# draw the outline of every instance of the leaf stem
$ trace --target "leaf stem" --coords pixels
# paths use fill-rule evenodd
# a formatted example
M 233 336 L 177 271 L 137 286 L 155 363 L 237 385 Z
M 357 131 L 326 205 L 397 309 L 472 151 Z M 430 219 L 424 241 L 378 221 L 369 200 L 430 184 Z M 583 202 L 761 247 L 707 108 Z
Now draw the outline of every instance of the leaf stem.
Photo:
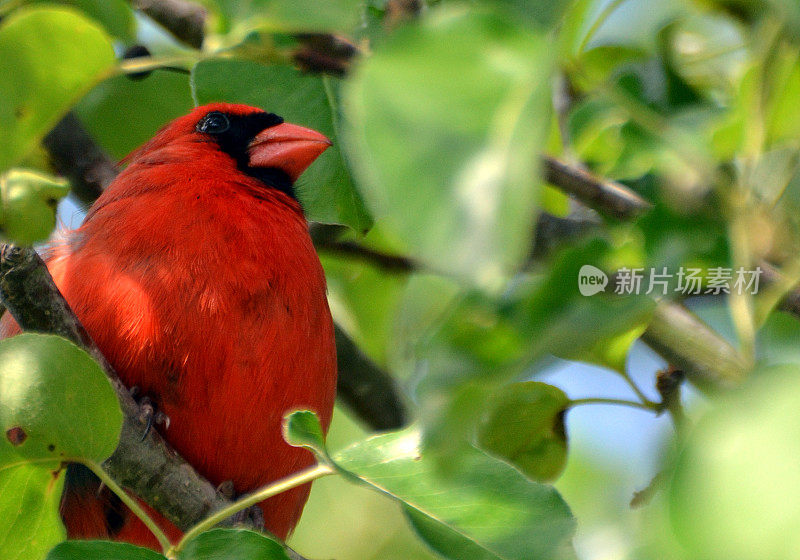
M 212 514 L 207 518 L 190 529 L 183 537 L 178 544 L 169 548 L 166 554 L 168 558 L 173 558 L 185 547 L 187 543 L 201 533 L 212 528 L 219 523 L 233 515 L 268 498 L 283 492 L 336 472 L 333 466 L 322 464 L 317 464 L 311 467 L 268 485 L 257 491 Z
M 568 406 L 569 408 L 580 405 L 600 404 L 607 405 L 616 405 L 632 407 L 652 412 L 656 412 L 656 405 L 648 402 L 640 402 L 623 399 L 605 398 L 596 397 L 594 398 L 588 398 L 574 399 L 569 401 Z
M 127 74 L 143 72 L 166 68 L 179 69 L 183 70 L 185 66 L 192 66 L 193 64 L 202 60 L 202 56 L 195 52 L 190 52 L 185 54 L 156 57 L 149 56 L 127 59 L 120 62 L 116 68 L 112 69 L 112 74 Z M 190 72 L 186 67 L 186 73 Z
M 614 0 L 608 4 L 598 16 L 587 31 L 578 49 L 578 53 L 582 53 L 588 44 L 600 28 L 625 0 Z
M 622 372 L 618 372 L 626 383 L 627 383 L 639 399 L 640 399 L 641 403 L 646 405 L 651 408 L 655 408 L 656 403 L 647 398 L 645 394 L 639 388 L 627 372 L 623 371 Z
M 84 465 L 88 468 L 134 513 L 155 536 L 162 548 L 165 555 L 172 545 L 167 536 L 149 515 L 145 511 L 136 499 L 131 496 L 112 478 L 105 471 L 99 464 L 89 461 L 82 461 Z

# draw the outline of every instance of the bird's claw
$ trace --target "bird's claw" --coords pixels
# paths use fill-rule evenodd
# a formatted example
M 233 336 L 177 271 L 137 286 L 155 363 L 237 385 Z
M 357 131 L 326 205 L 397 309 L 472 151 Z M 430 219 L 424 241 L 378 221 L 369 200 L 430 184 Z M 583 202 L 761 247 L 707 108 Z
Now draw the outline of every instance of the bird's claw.
M 264 530 L 264 519 L 263 512 L 258 505 L 253 505 L 231 516 L 232 525 L 243 525 L 254 528 L 255 530 L 262 531 Z
M 216 490 L 224 497 L 230 500 L 235 500 L 235 491 L 234 484 L 232 480 L 226 480 L 219 485 Z
M 146 426 L 141 438 L 142 442 L 145 439 L 154 425 L 163 425 L 165 429 L 169 429 L 170 419 L 166 414 L 158 409 L 154 402 L 149 397 L 145 396 L 138 400 L 139 408 L 138 420 Z M 135 395 L 139 391 L 138 387 L 133 387 L 130 394 Z
M 241 525 L 261 531 L 263 531 L 265 522 L 261 508 L 257 505 L 254 505 L 238 512 L 230 517 L 232 525 Z M 236 500 L 238 497 L 232 480 L 225 480 L 216 489 L 219 494 L 231 501 Z

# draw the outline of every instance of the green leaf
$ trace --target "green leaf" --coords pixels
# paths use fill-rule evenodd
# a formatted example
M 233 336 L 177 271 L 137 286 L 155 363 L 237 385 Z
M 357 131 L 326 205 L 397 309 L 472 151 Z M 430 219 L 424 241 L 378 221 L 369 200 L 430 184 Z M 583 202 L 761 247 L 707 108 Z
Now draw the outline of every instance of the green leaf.
M 800 545 L 800 534 L 795 530 L 800 524 L 800 438 L 800 364 L 761 369 L 753 373 L 749 382 L 718 401 L 695 425 L 675 461 L 674 472 L 667 491 L 669 514 L 674 532 L 691 559 L 716 560 L 730 559 L 743 560 L 788 560 L 796 558 Z
M 217 7 L 219 15 L 240 34 L 252 29 L 261 28 L 285 31 L 336 31 L 347 32 L 354 28 L 359 22 L 361 14 L 361 2 L 357 0 L 327 0 L 323 3 L 316 0 L 211 0 Z
M 646 297 L 627 296 L 599 293 L 589 297 L 581 295 L 578 289 L 580 269 L 588 264 L 604 270 L 604 261 L 614 254 L 601 240 L 594 240 L 584 245 L 564 251 L 538 276 L 521 276 L 501 295 L 493 298 L 475 290 L 462 296 L 451 309 L 434 334 L 421 341 L 416 348 L 417 360 L 425 363 L 431 372 L 418 387 L 421 394 L 478 380 L 501 385 L 519 375 L 533 363 L 550 355 L 568 359 L 581 359 L 602 341 L 639 326 L 653 308 L 653 301 Z
M 493 0 L 491 4 L 505 7 L 509 12 L 512 17 L 519 18 L 527 25 L 535 26 L 547 30 L 551 28 L 558 22 L 570 3 L 557 0 L 539 0 L 535 1 L 525 0 Z
M 204 61 L 196 65 L 192 73 L 195 95 L 200 104 L 218 101 L 249 104 L 280 115 L 287 121 L 312 128 L 328 136 L 335 144 L 323 153 L 302 176 L 297 186 L 297 194 L 309 219 L 320 222 L 345 224 L 360 232 L 370 228 L 371 222 L 354 187 L 340 149 L 340 140 L 337 129 L 338 111 L 335 92 L 336 84 L 334 79 L 304 74 L 289 66 L 264 66 L 250 61 L 230 59 Z
M 525 296 L 523 306 L 514 313 L 515 320 L 532 342 L 528 352 L 531 359 L 539 359 L 548 353 L 566 359 L 581 359 L 601 341 L 619 335 L 639 326 L 649 317 L 655 305 L 649 297 L 633 295 L 618 296 L 601 292 L 591 296 L 582 296 L 578 290 L 578 283 L 581 269 L 586 263 L 604 270 L 604 261 L 614 258 L 614 251 L 601 240 L 592 240 L 587 244 L 564 251 L 546 272 L 535 281 Z
M 626 331 L 602 340 L 583 357 L 583 361 L 588 361 L 611 369 L 624 374 L 626 370 L 627 357 L 633 344 L 639 339 L 646 329 L 648 321 L 644 319 L 640 324 Z
M 0 152 L 0 171 L 6 169 L 22 158 L 36 143 L 93 84 L 99 81 L 114 63 L 114 55 L 109 37 L 97 25 L 74 11 L 57 8 L 30 7 L 17 10 L 0 24 L 0 135 L 4 140 L 4 148 Z
M 696 87 L 728 94 L 733 93 L 733 79 L 743 69 L 747 54 L 745 48 L 746 39 L 742 28 L 729 18 L 714 14 L 699 14 L 692 17 L 678 19 L 669 27 L 670 53 L 675 70 L 689 83 Z
M 785 48 L 778 49 L 774 54 L 775 59 L 768 75 L 764 76 L 765 86 L 771 94 L 768 100 L 768 105 L 764 119 L 766 123 L 769 142 L 789 142 L 794 144 L 800 131 L 800 114 L 794 101 L 800 93 L 800 51 L 795 48 Z
M 58 511 L 64 478 L 57 461 L 48 466 L 24 464 L 0 466 L 0 549 L 5 560 L 38 560 L 44 557 L 49 549 L 66 537 Z
M 110 34 L 126 42 L 134 42 L 136 35 L 136 23 L 131 5 L 123 0 L 32 0 L 31 3 L 44 4 L 61 4 L 74 7 L 80 10 L 86 15 L 100 23 Z
M 318 417 L 314 412 L 306 410 L 299 410 L 288 414 L 284 417 L 283 430 L 284 439 L 291 445 L 297 447 L 303 447 L 308 449 L 315 453 L 318 457 L 324 457 L 328 454 L 325 448 L 325 439 L 323 430 Z
M 462 295 L 462 288 L 451 279 L 432 274 L 418 273 L 410 277 L 398 303 L 391 336 L 392 343 L 388 349 L 388 361 L 391 371 L 400 378 L 410 378 L 419 372 L 419 355 L 426 342 L 440 327 Z
M 442 472 L 437 458 L 421 452 L 419 431 L 412 429 L 373 437 L 358 443 L 337 454 L 334 459 L 338 465 L 368 485 L 398 500 L 408 508 L 420 534 L 436 550 L 451 558 L 466 558 L 458 555 L 466 551 L 483 551 L 479 558 L 526 559 L 555 559 L 571 538 L 575 528 L 575 522 L 567 505 L 553 487 L 531 481 L 511 466 L 472 447 L 465 448 L 458 469 Z
M 530 247 L 532 222 L 537 206 L 537 155 L 546 140 L 549 125 L 551 52 L 546 37 L 519 26 L 517 22 L 478 10 L 439 8 L 419 22 L 401 27 L 357 68 L 345 91 L 346 123 L 349 127 L 348 152 L 358 174 L 359 187 L 377 218 L 385 217 L 388 228 L 418 257 L 436 270 L 453 272 L 485 286 L 494 285 L 523 261 Z
M 46 560 L 164 560 L 165 557 L 151 550 L 125 543 L 102 541 L 89 541 L 72 540 L 62 543 L 55 547 L 46 558 Z
M 13 169 L 4 174 L 0 174 L 0 228 L 5 236 L 14 242 L 27 245 L 47 239 L 55 226 L 58 201 L 69 193 L 69 184 L 64 180 L 34 171 L 19 169 Z
M 334 319 L 353 339 L 364 352 L 378 364 L 385 364 L 388 354 L 395 350 L 396 338 L 392 330 L 394 318 L 400 308 L 400 300 L 408 278 L 408 274 L 393 274 L 378 266 L 349 256 L 326 252 L 324 247 L 317 247 L 321 250 L 320 259 L 324 268 L 328 289 L 328 297 Z M 340 241 L 353 242 L 388 255 L 398 254 L 381 233 L 381 224 L 376 224 L 364 238 L 348 232 L 337 239 Z
M 215 529 L 202 533 L 187 543 L 186 547 L 179 555 L 179 560 L 229 560 L 233 559 L 262 560 L 290 560 L 284 548 L 279 542 L 262 534 L 247 530 L 225 529 Z
M 117 76 L 103 82 L 89 92 L 76 107 L 75 111 L 90 133 L 113 158 L 120 159 L 152 137 L 159 129 L 170 121 L 191 111 L 194 107 L 188 77 L 167 71 L 157 70 L 143 80 L 132 80 L 126 76 Z
M 569 401 L 564 392 L 554 386 L 538 382 L 524 382 L 510 385 L 501 389 L 493 398 L 486 416 L 481 423 L 478 442 L 482 448 L 507 460 L 531 478 L 542 482 L 555 479 L 563 470 L 566 463 L 567 443 L 563 414 Z
M 69 341 L 54 335 L 24 333 L 0 342 L 0 429 L 4 436 L 0 445 L 0 457 L 11 457 L 15 454 L 27 460 L 86 460 L 100 462 L 112 454 L 117 445 L 122 423 L 122 415 L 116 395 L 101 368 L 90 356 Z

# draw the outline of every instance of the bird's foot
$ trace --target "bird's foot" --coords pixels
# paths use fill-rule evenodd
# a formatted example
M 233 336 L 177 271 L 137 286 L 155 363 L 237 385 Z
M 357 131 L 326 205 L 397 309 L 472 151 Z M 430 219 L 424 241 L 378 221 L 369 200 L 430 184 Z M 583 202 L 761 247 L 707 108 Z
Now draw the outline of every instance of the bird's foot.
M 258 531 L 263 532 L 265 522 L 262 509 L 258 505 L 254 505 L 236 513 L 230 518 L 233 525 L 243 525 Z
M 149 396 L 139 396 L 141 391 L 138 387 L 135 386 L 130 389 L 131 396 L 136 400 L 139 407 L 138 419 L 145 427 L 141 438 L 142 442 L 146 438 L 153 426 L 163 425 L 165 429 L 169 429 L 170 419 L 163 411 L 158 410 L 156 403 Z
M 232 480 L 226 480 L 219 485 L 216 490 L 224 497 L 230 500 L 234 500 L 236 496 L 235 491 L 234 484 Z
M 259 531 L 263 531 L 265 522 L 261 508 L 256 504 L 236 513 L 230 518 L 233 525 L 244 525 L 249 528 L 252 528 Z M 217 491 L 226 498 L 233 501 L 239 497 L 235 491 L 233 480 L 226 480 L 217 487 Z

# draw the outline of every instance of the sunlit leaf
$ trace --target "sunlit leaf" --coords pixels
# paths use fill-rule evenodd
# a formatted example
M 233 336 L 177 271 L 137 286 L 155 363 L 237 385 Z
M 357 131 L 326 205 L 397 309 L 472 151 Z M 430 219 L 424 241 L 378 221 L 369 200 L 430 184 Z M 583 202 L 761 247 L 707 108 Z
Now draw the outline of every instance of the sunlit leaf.
M 541 481 L 553 480 L 562 472 L 566 462 L 567 443 L 563 415 L 569 400 L 561 390 L 554 386 L 538 382 L 525 382 L 510 385 L 498 391 L 489 404 L 486 416 L 480 424 L 478 442 L 485 450 L 507 460 L 531 478 Z
M 319 456 L 326 455 L 324 436 L 323 430 L 319 419 L 315 413 L 307 410 L 300 410 L 288 414 L 284 419 L 283 431 L 285 440 L 291 445 L 298 447 L 304 447 L 309 449 Z
M 530 246 L 532 221 L 537 207 L 536 154 L 544 144 L 548 128 L 550 53 L 545 36 L 520 27 L 513 21 L 479 11 L 444 7 L 413 25 L 403 26 L 358 67 L 346 90 L 345 104 L 350 141 L 346 144 L 359 176 L 359 187 L 377 217 L 384 217 L 388 228 L 408 246 L 410 252 L 436 269 L 450 271 L 484 285 L 494 284 L 520 264 Z
M 4 465 L 0 464 L 0 549 L 5 560 L 39 560 L 45 557 L 50 548 L 66 537 L 58 511 L 64 478 L 58 462 L 47 464 L 34 465 L 28 464 Z
M 109 37 L 97 25 L 75 11 L 59 8 L 30 7 L 17 10 L 0 24 L 0 134 L 4 139 L 4 146 L 0 153 L 0 172 L 21 159 L 35 144 L 91 86 L 98 82 L 114 63 L 114 55 Z
M 800 474 L 796 467 L 800 459 L 800 366 L 793 364 L 755 372 L 754 379 L 731 395 L 723 399 L 698 422 L 677 458 L 668 493 L 671 523 L 676 535 L 692 559 L 715 560 L 719 559 L 758 560 L 765 558 L 784 560 L 796 558 L 800 545 L 800 537 L 794 529 L 800 522 Z
M 100 23 L 110 34 L 124 41 L 129 42 L 135 40 L 136 23 L 131 5 L 123 0 L 27 0 L 32 3 L 47 4 L 61 4 L 79 9 L 86 15 Z
M 287 31 L 349 31 L 358 24 L 361 12 L 361 6 L 359 0 L 328 0 L 321 2 L 314 0 L 295 0 L 291 1 L 271 0 L 212 0 L 224 22 L 235 30 L 244 30 L 258 28 L 263 28 Z
M 47 239 L 56 224 L 56 212 L 58 201 L 69 193 L 69 184 L 64 180 L 38 172 L 20 169 L 13 169 L 4 174 L 0 174 L 0 225 L 0 229 L 5 237 L 17 243 L 28 245 Z
M 479 558 L 541 560 L 560 559 L 574 531 L 575 523 L 567 505 L 552 487 L 531 481 L 511 466 L 472 447 L 465 449 L 459 469 L 444 474 L 436 458 L 420 452 L 420 433 L 413 429 L 370 438 L 339 453 L 334 457 L 336 463 L 368 485 L 397 499 L 412 511 L 412 519 L 420 534 L 436 550 L 449 558 L 465 558 L 464 552 L 481 551 Z
M 279 542 L 263 534 L 246 530 L 224 529 L 215 529 L 202 533 L 187 543 L 186 547 L 178 556 L 178 560 L 228 560 L 232 559 L 263 560 L 290 560 L 284 548 Z
M 111 455 L 117 445 L 122 423 L 122 415 L 116 395 L 101 368 L 90 356 L 69 341 L 53 335 L 24 333 L 0 342 L 0 429 L 3 433 L 0 456 L 13 459 L 14 454 L 26 460 L 45 460 L 84 459 L 99 462 Z
M 164 560 L 165 557 L 151 550 L 130 544 L 118 542 L 70 540 L 62 543 L 57 546 L 47 555 L 46 560 Z

